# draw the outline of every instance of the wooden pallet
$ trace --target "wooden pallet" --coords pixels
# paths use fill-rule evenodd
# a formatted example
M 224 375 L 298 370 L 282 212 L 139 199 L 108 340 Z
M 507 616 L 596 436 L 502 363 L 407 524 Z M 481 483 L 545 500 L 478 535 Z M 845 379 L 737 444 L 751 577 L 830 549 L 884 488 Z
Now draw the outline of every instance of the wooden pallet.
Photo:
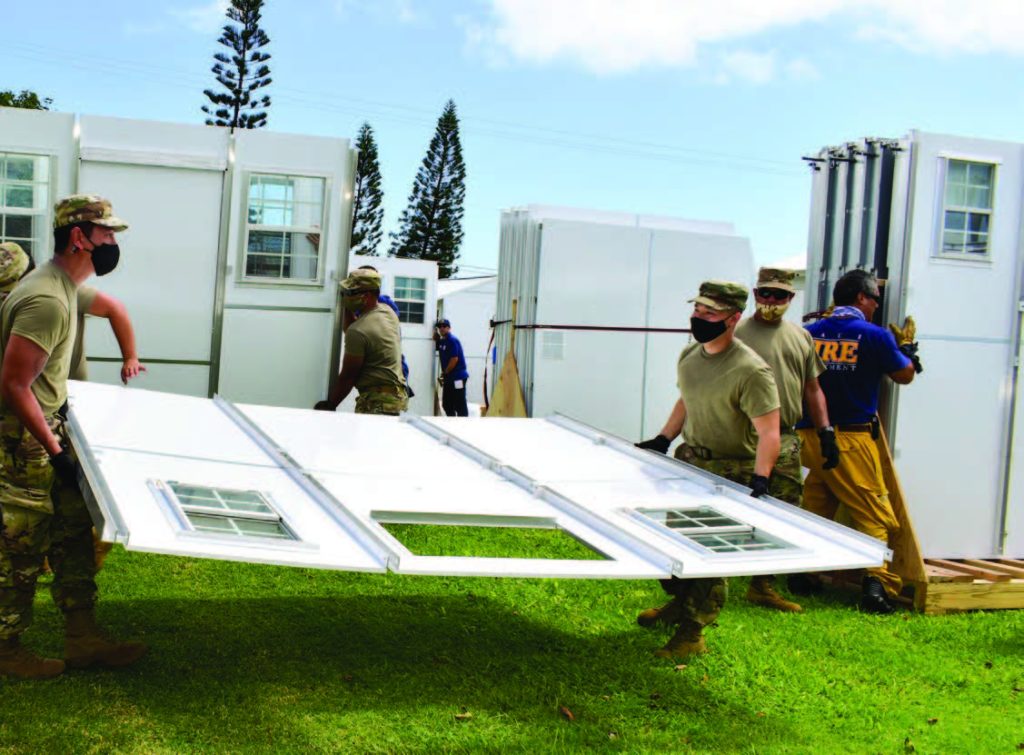
M 924 563 L 927 581 L 912 581 L 915 608 L 927 614 L 941 614 L 958 611 L 989 609 L 1024 609 L 1024 560 L 999 558 L 990 560 L 968 559 L 951 560 L 935 559 L 925 559 Z

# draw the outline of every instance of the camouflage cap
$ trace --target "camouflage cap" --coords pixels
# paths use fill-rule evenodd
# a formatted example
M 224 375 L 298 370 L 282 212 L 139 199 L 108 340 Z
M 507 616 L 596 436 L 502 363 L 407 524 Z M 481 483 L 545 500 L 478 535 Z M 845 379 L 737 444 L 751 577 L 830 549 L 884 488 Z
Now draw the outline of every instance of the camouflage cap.
M 340 284 L 343 293 L 347 291 L 353 292 L 374 290 L 379 291 L 381 287 L 381 275 L 375 270 L 360 268 L 349 272 L 349 274 Z
M 25 273 L 29 265 L 29 258 L 20 245 L 13 242 L 0 243 L 0 292 L 9 293 Z
M 128 225 L 125 221 L 113 215 L 111 203 L 106 199 L 95 195 L 75 194 L 58 201 L 54 207 L 54 229 L 65 226 L 86 221 L 121 232 L 127 229 Z
M 749 292 L 746 286 L 739 283 L 719 280 L 711 280 L 701 283 L 698 296 L 688 301 L 697 303 L 719 311 L 726 311 L 730 310 L 741 311 L 746 307 Z
M 786 291 L 790 293 L 797 293 L 793 283 L 797 275 L 797 271 L 777 268 L 762 267 L 759 271 L 758 276 L 757 287 L 771 288 Z

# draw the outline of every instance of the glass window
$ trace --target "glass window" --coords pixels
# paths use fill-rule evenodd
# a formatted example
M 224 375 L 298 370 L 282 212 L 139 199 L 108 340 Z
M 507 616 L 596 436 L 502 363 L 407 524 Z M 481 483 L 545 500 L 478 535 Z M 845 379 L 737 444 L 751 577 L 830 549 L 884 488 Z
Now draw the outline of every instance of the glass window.
M 992 211 L 995 166 L 991 164 L 951 159 L 947 161 L 944 195 L 944 212 L 941 243 L 941 254 L 975 258 L 984 258 L 990 256 L 990 242 L 989 233 Z
M 790 544 L 769 536 L 738 520 L 707 506 L 694 509 L 638 509 L 638 513 L 684 537 L 691 542 L 714 553 L 739 553 L 792 548 Z
M 50 202 L 50 158 L 45 156 L 23 155 L 0 152 L 0 241 L 10 241 L 18 243 L 30 256 L 37 257 L 48 249 L 51 230 L 47 221 Z
M 425 320 L 426 284 L 426 278 L 395 276 L 394 300 L 399 310 L 399 318 L 401 322 L 422 324 Z
M 172 481 L 167 483 L 192 529 L 197 532 L 215 534 L 221 536 L 238 536 L 294 540 L 298 539 L 275 510 L 265 495 L 255 491 L 226 489 L 186 484 Z
M 326 181 L 322 178 L 259 174 L 250 176 L 247 211 L 247 236 L 243 278 L 314 282 L 319 280 L 321 267 L 320 232 L 323 217 Z

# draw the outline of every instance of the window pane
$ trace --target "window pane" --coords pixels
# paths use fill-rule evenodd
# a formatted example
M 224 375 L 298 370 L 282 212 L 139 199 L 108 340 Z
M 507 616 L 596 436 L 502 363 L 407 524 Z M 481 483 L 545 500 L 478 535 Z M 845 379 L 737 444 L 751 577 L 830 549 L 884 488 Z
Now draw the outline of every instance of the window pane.
M 271 204 L 263 204 L 260 214 L 259 224 L 277 226 L 288 226 L 292 225 L 292 212 L 291 208 L 281 205 Z
M 202 532 L 229 533 L 233 534 L 235 530 L 229 519 L 220 517 L 186 512 L 186 516 L 195 529 Z
M 291 180 L 286 178 L 278 178 L 263 176 L 261 179 L 263 196 L 264 200 L 290 201 L 293 197 L 293 190 Z
M 989 217 L 987 214 L 971 213 L 968 216 L 967 226 L 970 231 L 987 233 L 989 226 Z
M 960 184 L 947 183 L 945 195 L 945 202 L 947 206 L 964 206 L 966 199 L 966 187 Z
M 982 163 L 968 163 L 967 183 L 978 186 L 990 187 L 992 183 L 993 169 L 994 165 Z
M 424 323 L 425 304 L 421 303 L 405 301 L 396 301 L 399 311 L 399 321 L 409 323 Z
M 31 209 L 33 206 L 33 191 L 31 186 L 16 186 L 7 186 L 5 193 L 5 203 L 7 207 L 16 208 L 27 208 Z
M 986 187 L 984 188 L 971 186 L 966 189 L 966 205 L 971 207 L 987 209 L 991 207 L 991 190 Z
M 965 239 L 965 234 L 960 231 L 945 231 L 943 237 L 942 251 L 946 253 L 962 253 Z
M 249 255 L 246 260 L 245 276 L 252 277 L 281 278 L 282 256 L 264 255 Z
M 241 534 L 248 536 L 280 538 L 286 538 L 290 539 L 290 535 L 279 522 L 241 519 L 232 519 Z
M 6 238 L 21 239 L 32 239 L 32 217 L 27 215 L 6 215 L 3 219 L 3 234 Z
M 964 184 L 967 180 L 967 162 L 955 160 L 949 160 L 947 168 L 947 183 L 955 183 Z
M 6 178 L 14 180 L 23 180 L 30 181 L 34 179 L 34 159 L 27 157 L 23 157 L 9 156 L 6 160 Z
M 988 234 L 978 234 L 968 233 L 965 247 L 965 251 L 970 254 L 985 255 L 988 253 Z
M 284 233 L 275 231 L 253 231 L 249 233 L 248 248 L 248 252 L 258 254 L 273 254 L 280 255 L 289 251 L 290 239 L 288 235 Z
M 945 216 L 945 222 L 944 227 L 948 230 L 964 230 L 966 226 L 966 220 L 967 214 L 964 212 L 946 211 Z

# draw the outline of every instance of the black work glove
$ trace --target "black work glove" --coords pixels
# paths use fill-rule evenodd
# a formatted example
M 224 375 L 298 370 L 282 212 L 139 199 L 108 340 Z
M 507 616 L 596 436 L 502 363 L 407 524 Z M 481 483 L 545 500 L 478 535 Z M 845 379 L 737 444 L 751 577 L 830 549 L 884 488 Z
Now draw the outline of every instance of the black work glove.
M 662 454 L 666 454 L 672 441 L 660 434 L 653 438 L 645 441 L 634 444 L 638 448 L 653 451 Z
M 822 467 L 823 470 L 829 470 L 835 468 L 839 463 L 839 450 L 836 441 L 835 431 L 831 427 L 821 429 L 817 432 L 820 440 L 821 453 L 824 460 Z
M 335 411 L 335 407 L 332 407 L 328 400 L 322 400 L 317 402 L 314 406 L 314 410 L 325 411 Z
M 760 498 L 768 494 L 769 478 L 761 475 L 754 474 L 751 478 L 750 483 L 751 491 L 749 495 L 754 498 Z
M 78 462 L 65 447 L 57 454 L 49 457 L 49 462 L 54 469 L 57 477 L 66 485 L 73 485 L 77 486 L 78 480 L 78 473 L 80 466 Z
M 905 343 L 898 346 L 899 350 L 912 361 L 915 373 L 919 373 L 923 372 L 923 367 L 918 354 L 919 346 L 917 341 L 909 343 Z

